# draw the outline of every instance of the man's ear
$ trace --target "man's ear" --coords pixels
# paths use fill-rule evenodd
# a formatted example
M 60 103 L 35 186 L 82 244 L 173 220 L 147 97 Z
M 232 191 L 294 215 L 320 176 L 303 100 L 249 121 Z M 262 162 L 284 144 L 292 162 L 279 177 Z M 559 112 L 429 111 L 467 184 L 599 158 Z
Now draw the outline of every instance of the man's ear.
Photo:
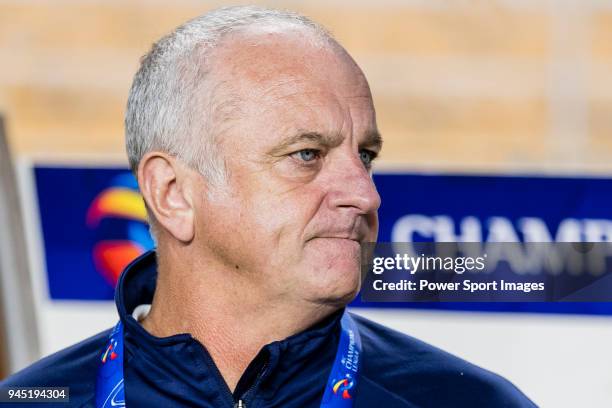
M 193 205 L 190 173 L 181 162 L 174 157 L 161 152 L 147 152 L 140 161 L 137 174 L 140 190 L 150 210 L 161 227 L 179 241 L 186 243 L 192 240 L 195 234 L 195 209 Z

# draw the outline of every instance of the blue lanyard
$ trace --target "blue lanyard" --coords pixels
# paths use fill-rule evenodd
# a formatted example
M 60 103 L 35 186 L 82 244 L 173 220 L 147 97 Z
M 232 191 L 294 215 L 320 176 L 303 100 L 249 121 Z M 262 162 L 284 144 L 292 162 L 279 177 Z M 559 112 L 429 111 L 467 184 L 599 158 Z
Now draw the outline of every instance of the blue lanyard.
M 361 358 L 361 342 L 357 325 L 345 309 L 341 321 L 341 334 L 335 358 L 326 386 L 320 408 L 349 408 L 353 406 Z M 123 373 L 124 352 L 123 341 L 123 326 L 120 320 L 110 334 L 107 345 L 101 356 L 101 361 L 98 371 L 96 390 L 96 408 L 125 407 L 125 387 Z

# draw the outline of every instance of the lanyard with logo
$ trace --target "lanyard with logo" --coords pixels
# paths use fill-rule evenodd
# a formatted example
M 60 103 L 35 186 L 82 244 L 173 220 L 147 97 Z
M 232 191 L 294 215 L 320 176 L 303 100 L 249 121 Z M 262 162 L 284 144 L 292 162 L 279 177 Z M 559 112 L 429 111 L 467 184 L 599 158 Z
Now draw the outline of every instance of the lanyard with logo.
M 357 325 L 345 309 L 341 321 L 341 334 L 335 358 L 326 386 L 320 408 L 349 408 L 353 406 L 361 358 L 361 342 Z M 96 388 L 96 408 L 126 407 L 125 398 L 125 387 L 123 373 L 123 326 L 120 320 L 110 334 L 107 346 L 101 356 L 101 361 L 98 372 Z

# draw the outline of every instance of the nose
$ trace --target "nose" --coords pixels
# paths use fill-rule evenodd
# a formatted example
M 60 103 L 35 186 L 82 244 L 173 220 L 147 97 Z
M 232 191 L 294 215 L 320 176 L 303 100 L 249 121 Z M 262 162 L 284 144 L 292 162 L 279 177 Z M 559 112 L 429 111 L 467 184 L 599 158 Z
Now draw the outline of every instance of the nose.
M 368 214 L 376 212 L 380 206 L 381 200 L 370 173 L 361 160 L 358 155 L 352 154 L 349 157 L 345 157 L 337 161 L 334 170 L 330 176 L 328 187 L 328 196 L 329 204 L 333 209 L 340 208 L 354 208 L 358 214 Z

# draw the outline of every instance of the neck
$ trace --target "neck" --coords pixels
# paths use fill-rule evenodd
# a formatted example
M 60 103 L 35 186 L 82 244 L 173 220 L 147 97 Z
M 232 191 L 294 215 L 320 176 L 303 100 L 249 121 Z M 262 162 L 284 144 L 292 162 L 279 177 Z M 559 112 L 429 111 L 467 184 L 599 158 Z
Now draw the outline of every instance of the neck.
M 306 329 L 337 310 L 340 306 L 316 304 L 302 301 L 290 301 L 281 297 L 273 297 L 260 291 L 245 279 L 240 279 L 238 275 L 206 268 L 206 278 L 203 278 L 202 270 L 195 265 L 183 265 L 170 271 L 161 261 L 158 265 L 158 276 L 156 289 L 150 313 L 142 322 L 143 328 L 159 338 L 181 333 L 189 333 L 206 347 L 231 391 L 233 391 L 243 373 L 262 347 L 274 341 L 282 340 Z

